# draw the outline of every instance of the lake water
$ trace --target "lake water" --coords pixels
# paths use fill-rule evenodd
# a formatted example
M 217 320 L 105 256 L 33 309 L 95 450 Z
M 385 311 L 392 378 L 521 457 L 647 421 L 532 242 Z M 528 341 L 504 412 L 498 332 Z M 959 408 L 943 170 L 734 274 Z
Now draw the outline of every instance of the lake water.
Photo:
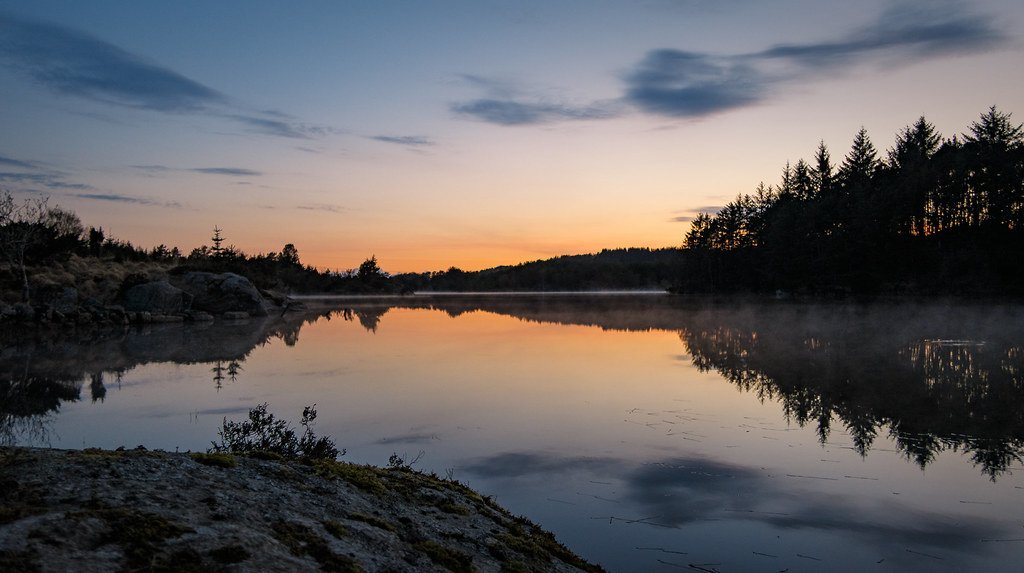
M 384 465 L 394 452 L 415 463 L 414 467 L 458 479 L 545 526 L 577 552 L 613 571 L 1022 571 L 1024 549 L 1024 308 L 1002 305 L 840 305 L 693 299 L 654 294 L 605 296 L 449 296 L 333 301 L 337 308 L 303 317 L 72 335 L 6 342 L 0 353 L 0 439 L 9 443 L 67 448 L 143 446 L 168 450 L 205 450 L 225 418 L 240 419 L 256 404 L 267 402 L 272 413 L 296 422 L 304 405 L 317 404 L 317 434 L 333 436 L 348 452 L 343 460 Z

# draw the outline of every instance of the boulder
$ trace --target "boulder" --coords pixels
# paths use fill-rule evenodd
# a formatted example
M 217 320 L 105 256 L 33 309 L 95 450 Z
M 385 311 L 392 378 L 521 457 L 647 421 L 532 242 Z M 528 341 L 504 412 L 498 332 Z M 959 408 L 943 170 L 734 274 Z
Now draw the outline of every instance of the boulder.
M 193 296 L 192 309 L 220 315 L 229 312 L 243 312 L 255 316 L 266 316 L 268 304 L 253 283 L 245 277 L 232 273 L 188 272 L 181 278 L 180 287 Z
M 76 288 L 69 287 L 64 287 L 57 291 L 49 302 L 52 309 L 57 312 L 67 315 L 77 310 L 79 303 L 79 294 Z
M 127 290 L 124 295 L 124 310 L 131 312 L 144 312 L 163 315 L 174 314 L 179 314 L 189 309 L 192 302 L 192 295 L 172 285 L 164 280 L 138 284 Z

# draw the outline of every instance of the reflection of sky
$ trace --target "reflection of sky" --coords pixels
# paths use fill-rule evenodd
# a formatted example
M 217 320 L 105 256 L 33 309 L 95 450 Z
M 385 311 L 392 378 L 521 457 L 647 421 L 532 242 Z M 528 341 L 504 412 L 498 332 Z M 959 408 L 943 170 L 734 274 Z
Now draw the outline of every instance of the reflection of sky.
M 317 403 L 319 433 L 334 436 L 351 461 L 384 464 L 392 452 L 411 459 L 424 452 L 416 467 L 444 474 L 446 470 L 518 512 L 540 520 L 574 548 L 619 570 L 673 569 L 673 563 L 722 563 L 721 570 L 771 569 L 858 571 L 881 562 L 892 570 L 930 570 L 934 567 L 994 568 L 1020 545 L 979 540 L 1017 537 L 1019 515 L 1024 515 L 1019 476 L 1008 476 L 992 484 L 958 452 L 945 452 L 923 471 L 902 459 L 884 433 L 866 457 L 859 456 L 838 424 L 826 444 L 819 444 L 813 428 L 788 426 L 777 403 L 740 391 L 713 372 L 701 373 L 679 357 L 685 350 L 676 331 L 619 331 L 523 321 L 485 312 L 460 313 L 456 318 L 441 311 L 391 309 L 373 331 L 339 317 L 304 327 L 294 347 L 276 340 L 251 352 L 238 379 L 216 390 L 209 365 L 148 364 L 126 372 L 123 386 L 110 385 L 103 403 L 66 403 L 54 421 L 55 447 L 145 445 L 169 449 L 206 449 L 223 417 L 239 419 L 248 407 L 266 401 L 277 415 L 296 420 L 304 405 Z

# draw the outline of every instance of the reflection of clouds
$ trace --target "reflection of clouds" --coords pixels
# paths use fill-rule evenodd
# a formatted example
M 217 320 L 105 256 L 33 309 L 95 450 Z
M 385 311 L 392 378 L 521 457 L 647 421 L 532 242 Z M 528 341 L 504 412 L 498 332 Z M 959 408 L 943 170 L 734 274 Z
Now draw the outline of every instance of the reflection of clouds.
M 981 552 L 983 548 L 978 539 L 1000 536 L 1000 528 L 991 521 L 959 515 L 948 516 L 913 509 L 894 502 L 868 503 L 844 495 L 805 491 L 785 483 L 786 477 L 774 477 L 757 469 L 699 457 L 674 457 L 643 464 L 607 457 L 563 457 L 540 452 L 509 452 L 475 460 L 464 468 L 468 473 L 487 478 L 511 478 L 534 477 L 545 479 L 568 473 L 587 473 L 620 480 L 624 485 L 620 503 L 634 506 L 626 510 L 635 515 L 654 516 L 636 522 L 660 526 L 681 527 L 698 521 L 721 519 L 750 521 L 785 529 L 812 530 L 853 538 L 874 546 L 924 546 L 968 552 Z
M 206 409 L 197 411 L 196 414 L 201 415 L 218 415 L 241 414 L 247 414 L 250 410 L 251 406 L 239 406 L 237 407 L 230 407 Z
M 561 457 L 543 453 L 510 452 L 479 459 L 467 466 L 464 471 L 483 477 L 493 478 L 522 477 L 541 474 L 554 474 L 566 472 L 606 472 L 624 463 L 613 458 L 579 457 Z
M 380 438 L 379 443 L 384 444 L 423 444 L 442 439 L 436 434 L 417 433 L 413 434 L 407 434 Z

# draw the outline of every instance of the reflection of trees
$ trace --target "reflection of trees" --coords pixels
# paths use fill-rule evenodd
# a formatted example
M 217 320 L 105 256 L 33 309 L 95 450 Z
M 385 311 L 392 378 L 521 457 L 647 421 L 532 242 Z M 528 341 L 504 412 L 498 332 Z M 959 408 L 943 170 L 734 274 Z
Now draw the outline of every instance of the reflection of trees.
M 0 376 L 0 444 L 12 445 L 21 439 L 36 442 L 45 441 L 47 434 L 47 420 L 50 415 L 57 412 L 62 401 L 76 401 L 80 398 L 81 379 L 51 378 L 22 373 L 13 376 L 9 375 Z
M 888 431 L 905 457 L 924 467 L 943 451 L 963 451 L 993 479 L 1024 456 L 1024 313 L 1021 308 L 992 305 L 890 304 L 795 304 L 727 298 L 723 300 L 660 296 L 476 296 L 408 297 L 390 302 L 391 307 L 433 309 L 455 316 L 481 310 L 529 321 L 591 326 L 619 330 L 671 330 L 679 332 L 695 364 L 702 371 L 712 370 L 763 400 L 777 400 L 788 418 L 802 425 L 813 424 L 822 442 L 829 438 L 834 420 L 841 422 L 852 437 L 854 448 L 864 456 L 882 431 Z M 381 303 L 376 301 L 345 310 L 347 320 L 364 312 L 382 316 Z
M 1020 331 L 1008 333 L 978 324 L 899 324 L 900 317 L 886 317 L 885 308 L 878 312 L 856 313 L 845 309 L 802 320 L 797 309 L 777 309 L 761 314 L 716 313 L 699 315 L 682 329 L 680 335 L 699 370 L 715 370 L 729 381 L 763 399 L 779 400 L 787 417 L 801 425 L 816 424 L 820 440 L 827 440 L 834 418 L 842 422 L 853 439 L 855 449 L 866 455 L 882 427 L 887 429 L 902 453 L 923 467 L 944 450 L 963 451 L 993 479 L 1024 455 L 1024 363 Z
M 87 384 L 92 402 L 103 402 L 107 396 L 107 381 L 112 374 L 119 385 L 123 373 L 137 366 L 152 362 L 172 362 L 180 364 L 210 363 L 218 389 L 225 378 L 235 382 L 242 369 L 241 365 L 252 350 L 275 339 L 295 341 L 302 326 L 321 318 L 320 312 L 303 315 L 292 314 L 259 322 L 171 325 L 134 329 L 89 329 L 60 332 L 35 331 L 17 332 L 12 329 L 0 332 L 0 444 L 13 444 L 20 441 L 39 442 L 46 440 L 47 425 L 62 403 L 80 401 L 83 387 Z
M 367 331 L 375 333 L 382 317 L 390 309 L 390 305 L 384 305 L 365 308 L 354 309 L 347 307 L 339 311 L 345 321 L 350 321 L 357 320 Z

